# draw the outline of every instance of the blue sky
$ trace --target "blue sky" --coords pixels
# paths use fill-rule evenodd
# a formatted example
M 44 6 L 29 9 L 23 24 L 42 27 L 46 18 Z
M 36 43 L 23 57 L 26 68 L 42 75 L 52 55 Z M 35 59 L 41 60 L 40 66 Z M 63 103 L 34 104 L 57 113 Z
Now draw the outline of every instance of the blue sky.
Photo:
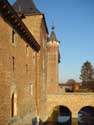
M 58 39 L 60 42 L 60 46 L 61 62 L 59 65 L 59 81 L 62 82 L 66 82 L 67 80 L 72 78 L 78 81 L 79 81 L 79 78 L 81 67 L 86 60 L 90 61 L 94 66 L 94 0 L 35 0 L 35 3 L 38 9 L 45 14 L 47 24 L 49 32 L 50 34 L 51 30 L 51 26 L 54 21 L 56 35 Z M 8 0 L 13 3 L 15 1 L 13 0 Z M 25 0 L 27 1 L 29 0 Z

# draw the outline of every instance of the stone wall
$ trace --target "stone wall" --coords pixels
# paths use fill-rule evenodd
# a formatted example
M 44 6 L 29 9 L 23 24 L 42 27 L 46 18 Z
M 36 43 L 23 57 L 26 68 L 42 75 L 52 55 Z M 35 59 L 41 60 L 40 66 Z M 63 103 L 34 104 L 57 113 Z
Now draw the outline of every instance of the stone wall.
M 94 106 L 94 93 L 69 93 L 67 94 L 68 93 L 64 94 L 60 95 L 62 94 L 59 95 L 59 94 L 54 95 L 56 94 L 49 94 L 47 97 L 47 114 L 45 119 L 46 119 L 50 116 L 53 111 L 54 107 L 58 106 L 60 105 L 65 106 L 72 112 L 72 116 L 73 118 L 77 118 L 78 113 L 80 110 L 82 108 L 86 106 Z

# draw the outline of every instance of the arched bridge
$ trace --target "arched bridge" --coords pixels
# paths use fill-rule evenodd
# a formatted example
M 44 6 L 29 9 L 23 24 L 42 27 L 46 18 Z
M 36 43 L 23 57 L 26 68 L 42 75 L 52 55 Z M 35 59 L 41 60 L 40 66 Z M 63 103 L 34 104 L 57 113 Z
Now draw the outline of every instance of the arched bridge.
M 94 93 L 66 93 L 62 94 L 48 94 L 47 99 L 47 109 L 46 120 L 48 116 L 49 117 L 53 111 L 54 107 L 55 107 L 59 105 L 61 105 L 65 106 L 71 111 L 72 115 L 73 118 L 77 118 L 78 117 L 78 113 L 80 110 L 81 109 L 84 107 L 89 106 L 93 106 L 94 108 Z

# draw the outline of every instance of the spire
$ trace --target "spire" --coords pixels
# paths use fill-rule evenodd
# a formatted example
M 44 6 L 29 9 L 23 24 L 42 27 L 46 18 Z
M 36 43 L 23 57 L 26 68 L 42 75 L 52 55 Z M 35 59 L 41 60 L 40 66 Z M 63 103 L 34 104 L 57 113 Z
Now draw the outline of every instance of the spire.
M 54 44 L 59 46 L 60 42 L 61 41 L 58 41 L 54 31 L 55 28 L 53 24 L 52 27 L 51 29 L 52 29 L 50 37 L 48 41 L 48 44 L 50 42 L 54 43 L 53 41 L 56 41 L 54 42 L 58 44 L 56 44 Z M 58 63 L 60 63 L 60 52 L 58 47 Z
M 52 26 L 51 30 L 52 28 L 51 34 L 49 40 L 52 41 L 57 41 L 58 43 L 58 41 L 55 34 L 54 30 L 55 28 L 53 24 Z
M 17 13 L 28 14 L 32 15 L 33 14 L 41 14 L 41 13 L 36 7 L 33 1 L 34 0 L 16 0 L 16 1 L 13 6 L 13 7 Z

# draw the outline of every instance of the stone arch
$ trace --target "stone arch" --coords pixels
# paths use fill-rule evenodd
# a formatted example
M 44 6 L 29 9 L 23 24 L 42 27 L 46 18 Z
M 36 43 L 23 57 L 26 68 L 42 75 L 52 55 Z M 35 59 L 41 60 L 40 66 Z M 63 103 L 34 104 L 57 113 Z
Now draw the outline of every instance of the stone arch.
M 17 116 L 17 93 L 15 92 L 13 92 L 11 96 L 11 117 L 13 117 Z
M 64 124 L 71 125 L 72 119 L 72 113 L 70 109 L 66 106 L 62 105 L 59 105 L 59 114 L 58 121 L 61 125 L 63 123 Z
M 78 125 L 86 125 L 91 124 L 89 125 L 94 125 L 94 107 L 92 106 L 85 106 L 81 108 L 78 113 Z
M 63 124 L 71 125 L 72 113 L 70 109 L 66 106 L 62 105 L 56 105 L 58 106 L 54 106 L 52 111 L 46 122 L 50 124 L 50 123 L 55 125 L 55 124 L 59 123 L 60 124 L 64 123 Z

